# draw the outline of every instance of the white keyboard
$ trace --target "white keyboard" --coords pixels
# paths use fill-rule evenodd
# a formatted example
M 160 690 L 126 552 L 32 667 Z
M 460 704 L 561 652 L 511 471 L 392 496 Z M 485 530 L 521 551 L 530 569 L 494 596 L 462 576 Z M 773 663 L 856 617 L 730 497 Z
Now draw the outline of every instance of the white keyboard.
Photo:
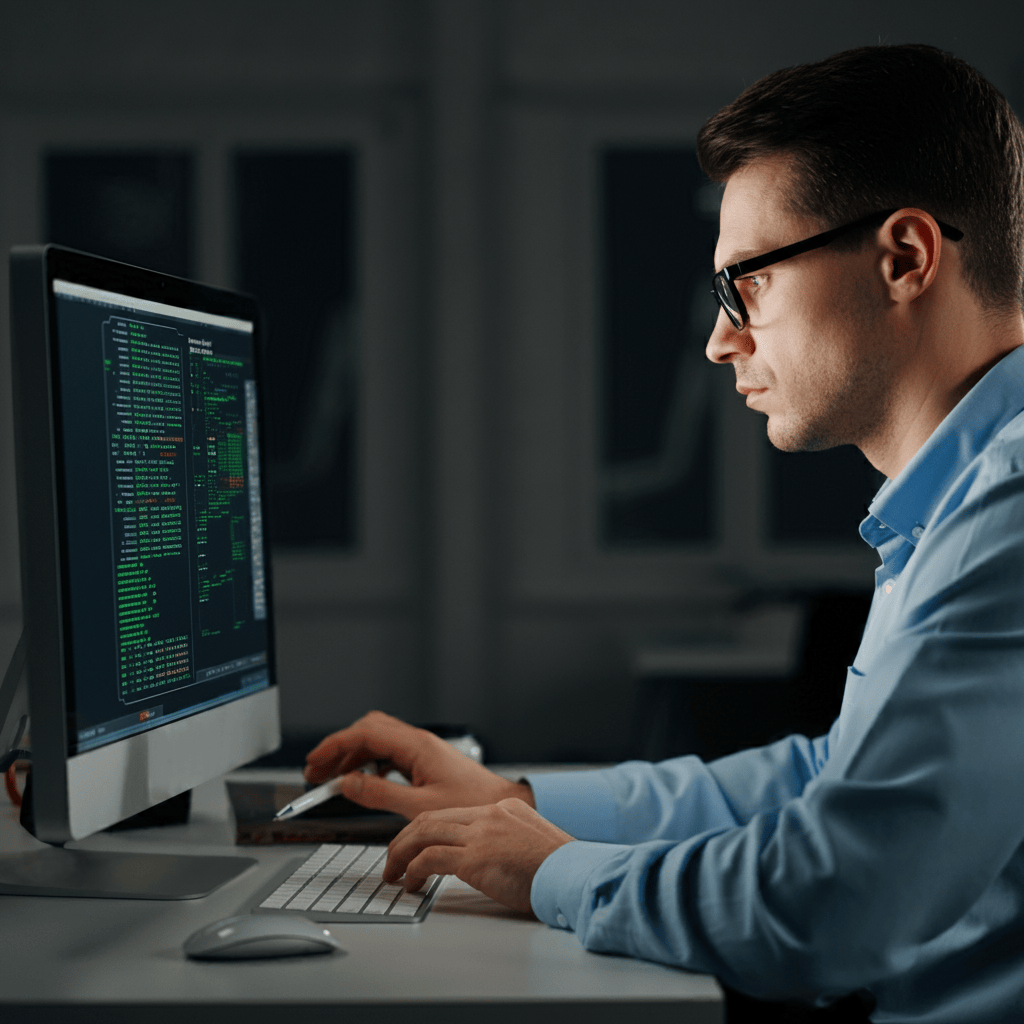
M 256 896 L 249 906 L 253 913 L 298 912 L 316 921 L 343 923 L 349 922 L 416 923 L 424 918 L 440 893 L 443 876 L 432 875 L 418 893 L 407 893 L 403 886 L 384 883 L 380 875 L 386 861 L 387 847 L 382 845 L 328 844 L 320 845 L 304 862 L 293 862 Z

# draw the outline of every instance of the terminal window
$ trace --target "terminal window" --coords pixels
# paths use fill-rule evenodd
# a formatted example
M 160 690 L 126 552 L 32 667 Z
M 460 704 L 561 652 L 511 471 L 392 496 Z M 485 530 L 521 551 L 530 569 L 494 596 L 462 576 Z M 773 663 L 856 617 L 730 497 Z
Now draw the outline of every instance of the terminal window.
M 242 629 L 249 619 L 266 616 L 265 599 L 249 564 L 254 512 L 246 469 L 253 453 L 255 421 L 247 405 L 245 360 L 215 353 L 211 341 L 147 319 L 114 315 L 103 323 L 113 523 L 120 699 L 128 704 L 197 683 L 193 629 L 195 623 L 200 639 Z
M 259 449 L 260 429 L 252 323 L 180 310 L 162 303 L 135 304 L 128 298 L 57 280 L 63 452 L 74 696 L 70 738 L 80 751 L 269 686 L 269 634 Z

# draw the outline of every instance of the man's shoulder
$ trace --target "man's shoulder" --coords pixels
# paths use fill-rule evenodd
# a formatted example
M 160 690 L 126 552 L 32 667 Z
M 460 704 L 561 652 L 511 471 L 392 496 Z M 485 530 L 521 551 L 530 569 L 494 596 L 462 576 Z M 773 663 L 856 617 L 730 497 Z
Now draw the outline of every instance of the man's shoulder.
M 977 455 L 972 466 L 979 486 L 988 487 L 996 485 L 1010 477 L 1021 474 L 1024 469 L 1024 409 L 996 431 Z
M 978 517 L 984 517 L 986 513 L 997 513 L 1003 530 L 1011 527 L 1024 538 L 1024 410 L 1006 422 L 990 436 L 980 449 L 950 482 L 936 508 L 929 525 L 931 534 L 942 527 L 949 531 L 957 522 L 960 528 L 970 528 L 974 542 L 985 542 L 988 530 L 976 531 Z
M 1015 450 L 1018 454 L 1024 447 L 1024 409 L 1002 426 L 993 436 L 990 442 L 982 451 L 982 455 L 991 450 L 995 454 L 1002 456 Z

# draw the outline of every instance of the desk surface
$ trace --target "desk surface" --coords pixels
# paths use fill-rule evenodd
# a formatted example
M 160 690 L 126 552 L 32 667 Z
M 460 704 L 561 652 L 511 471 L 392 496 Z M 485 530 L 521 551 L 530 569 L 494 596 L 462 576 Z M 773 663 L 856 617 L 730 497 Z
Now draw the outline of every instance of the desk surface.
M 0 896 L 0 927 L 6 941 L 0 960 L 0 1005 L 13 1023 L 14 1005 L 22 1004 L 33 1023 L 68 1019 L 69 1006 L 75 1006 L 75 1021 L 109 1024 L 132 1017 L 133 1024 L 161 1024 L 172 1019 L 190 1024 L 279 1021 L 286 1010 L 301 1007 L 373 1012 L 375 1023 L 403 1020 L 458 1022 L 521 1020 L 525 1009 L 534 1024 L 550 1021 L 623 1022 L 642 1012 L 646 1024 L 670 1020 L 675 1024 L 711 1024 L 722 1020 L 722 993 L 713 978 L 627 958 L 587 953 L 572 933 L 555 930 L 495 903 L 453 878 L 424 923 L 406 926 L 330 925 L 346 951 L 345 955 L 234 962 L 198 962 L 185 959 L 180 946 L 191 933 L 209 922 L 231 915 L 286 862 L 308 850 L 308 846 L 235 847 L 224 785 L 220 780 L 194 791 L 191 819 L 187 825 L 95 836 L 77 845 L 92 849 L 252 855 L 259 862 L 206 898 L 182 901 L 106 900 Z M 0 803 L 0 853 L 31 849 L 38 844 L 21 829 L 6 801 Z

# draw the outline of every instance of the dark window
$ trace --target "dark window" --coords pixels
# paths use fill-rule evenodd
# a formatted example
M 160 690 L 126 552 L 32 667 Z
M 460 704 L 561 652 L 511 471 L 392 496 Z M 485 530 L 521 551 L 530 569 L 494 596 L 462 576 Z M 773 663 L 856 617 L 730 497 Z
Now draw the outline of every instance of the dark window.
M 355 157 L 350 150 L 246 151 L 236 154 L 234 166 L 238 286 L 258 299 L 263 317 L 267 387 L 267 421 L 272 540 L 281 545 L 351 547 L 357 542 L 355 441 L 358 380 L 356 280 Z
M 45 159 L 46 240 L 117 260 L 179 276 L 191 276 L 193 269 L 193 162 L 189 152 L 159 151 L 55 151 Z
M 601 391 L 600 526 L 602 541 L 609 546 L 672 545 L 710 541 L 714 535 L 711 383 L 704 351 L 717 309 L 709 292 L 718 212 L 708 200 L 707 182 L 690 148 L 610 148 L 601 153 L 603 254 Z

